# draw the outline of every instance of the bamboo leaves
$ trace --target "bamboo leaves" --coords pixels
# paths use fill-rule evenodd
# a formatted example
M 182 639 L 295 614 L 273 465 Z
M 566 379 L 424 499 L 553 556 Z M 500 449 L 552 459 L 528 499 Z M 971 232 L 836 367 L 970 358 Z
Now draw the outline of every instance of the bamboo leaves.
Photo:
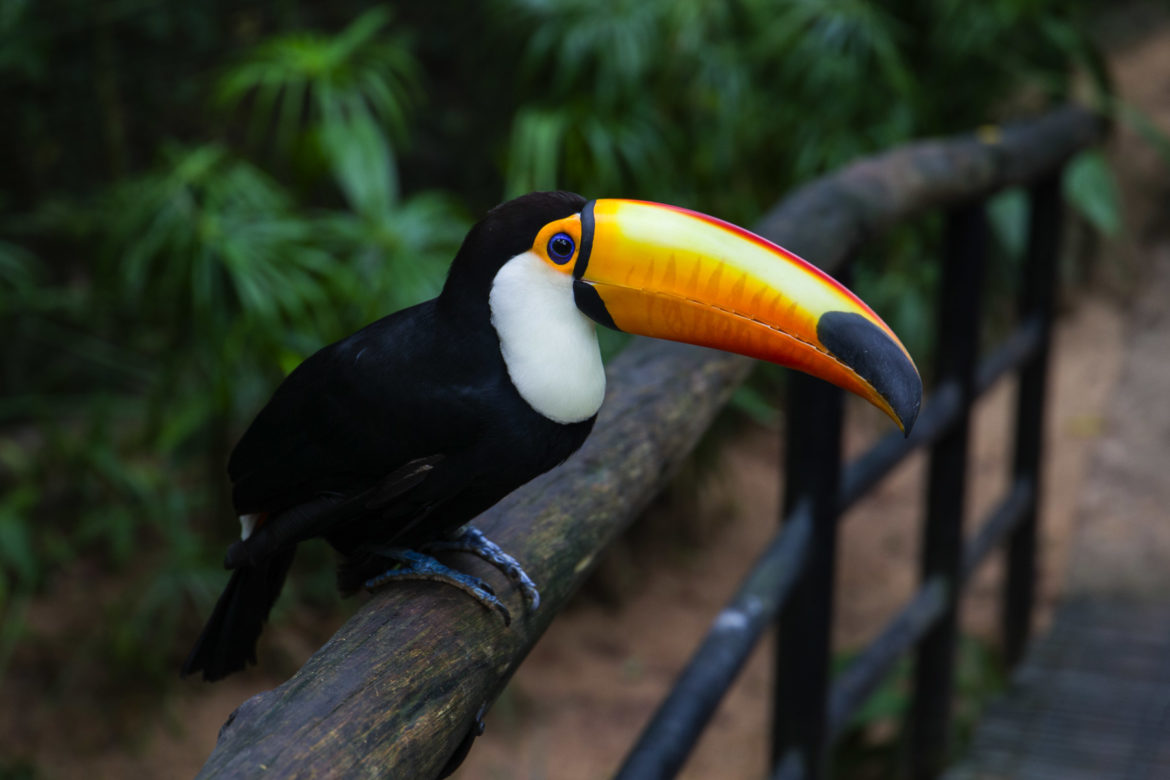
M 257 145 L 271 132 L 276 149 L 287 154 L 298 148 L 307 155 L 306 146 L 324 158 L 351 209 L 374 216 L 387 215 L 399 192 L 394 146 L 408 137 L 409 115 L 417 89 L 417 64 L 401 40 L 384 34 L 391 17 L 383 6 L 370 9 L 336 35 L 309 32 L 281 35 L 260 45 L 221 77 L 216 94 L 224 106 L 237 109 L 250 100 L 249 137 Z

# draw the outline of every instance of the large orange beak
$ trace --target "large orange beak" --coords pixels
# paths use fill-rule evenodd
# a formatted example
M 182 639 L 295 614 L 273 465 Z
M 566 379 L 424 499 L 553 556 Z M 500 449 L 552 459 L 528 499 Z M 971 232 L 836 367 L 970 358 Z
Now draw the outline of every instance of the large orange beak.
M 626 332 L 717 348 L 792 367 L 823 379 L 864 398 L 883 410 L 908 435 L 920 408 L 922 383 L 913 361 L 893 331 L 857 297 L 826 274 L 790 252 L 744 229 L 699 213 L 662 204 L 620 199 L 600 199 L 589 202 L 580 216 L 580 248 L 573 268 L 575 297 L 579 308 L 598 323 Z

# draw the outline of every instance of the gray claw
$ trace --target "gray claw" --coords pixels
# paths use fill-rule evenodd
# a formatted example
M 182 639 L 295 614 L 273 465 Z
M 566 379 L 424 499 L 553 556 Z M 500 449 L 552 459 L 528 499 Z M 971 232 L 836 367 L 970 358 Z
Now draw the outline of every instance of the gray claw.
M 511 617 L 510 612 L 496 596 L 491 586 L 482 580 L 444 565 L 428 555 L 404 548 L 381 548 L 376 553 L 400 562 L 400 564 L 365 582 L 365 587 L 369 590 L 373 590 L 393 580 L 423 580 L 440 582 L 456 588 L 467 594 L 487 609 L 494 609 L 500 614 L 505 626 L 510 625 Z
M 422 548 L 427 552 L 459 551 L 474 554 L 499 569 L 520 591 L 529 611 L 534 611 L 539 607 L 540 599 L 539 590 L 515 558 L 509 555 L 477 529 L 468 524 L 454 539 L 436 541 L 427 544 Z

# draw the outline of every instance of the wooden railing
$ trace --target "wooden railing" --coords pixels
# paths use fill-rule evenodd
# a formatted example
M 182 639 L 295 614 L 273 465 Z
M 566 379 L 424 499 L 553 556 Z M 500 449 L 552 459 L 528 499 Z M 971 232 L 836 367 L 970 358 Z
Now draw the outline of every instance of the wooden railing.
M 897 658 L 915 650 L 917 661 L 911 723 L 915 776 L 930 776 L 942 766 L 952 690 L 957 596 L 974 566 L 1007 539 L 1009 568 L 1004 624 L 1009 657 L 1018 658 L 1027 636 L 1033 590 L 1040 440 L 1060 208 L 1059 173 L 1068 157 L 1101 139 L 1104 123 L 1085 110 L 1069 107 L 1030 121 L 985 130 L 971 137 L 918 142 L 851 165 L 798 190 L 762 218 L 755 230 L 837 275 L 847 274 L 847 259 L 870 238 L 889 226 L 940 208 L 949 211 L 935 386 L 908 441 L 894 434 L 844 468 L 840 456 L 840 396 L 815 380 L 795 377 L 792 394 L 804 411 L 789 420 L 788 435 L 803 442 L 804 458 L 788 464 L 785 523 L 699 648 L 619 772 L 621 778 L 673 777 L 755 643 L 770 626 L 779 623 L 773 756 L 777 777 L 819 777 L 832 739 Z M 568 463 L 523 487 L 477 520 L 477 525 L 521 561 L 542 589 L 542 607 L 507 626 L 452 589 L 405 583 L 379 592 L 287 682 L 244 703 L 230 718 L 200 776 L 361 776 L 431 778 L 440 772 L 596 561 L 601 550 L 655 497 L 751 367 L 747 359 L 676 344 L 638 340 L 609 366 L 609 390 L 594 434 Z M 922 588 L 854 664 L 830 685 L 828 671 L 836 518 L 916 447 L 931 448 Z M 1032 191 L 1031 237 L 1019 329 L 980 363 L 976 363 L 977 297 L 986 233 L 982 204 L 991 193 L 1018 184 Z M 961 536 L 968 411 L 977 394 L 1010 370 L 1021 372 L 1015 478 L 1005 499 L 973 540 Z M 470 558 L 458 565 L 497 584 L 514 616 L 524 614 L 517 595 L 492 569 Z

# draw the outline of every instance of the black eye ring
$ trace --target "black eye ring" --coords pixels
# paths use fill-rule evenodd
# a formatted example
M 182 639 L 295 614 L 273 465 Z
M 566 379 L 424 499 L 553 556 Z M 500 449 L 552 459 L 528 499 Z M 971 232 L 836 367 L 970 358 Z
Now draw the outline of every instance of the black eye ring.
M 547 247 L 549 258 L 558 265 L 562 265 L 568 262 L 573 256 L 576 248 L 575 243 L 571 236 L 562 232 L 554 235 L 549 241 Z

